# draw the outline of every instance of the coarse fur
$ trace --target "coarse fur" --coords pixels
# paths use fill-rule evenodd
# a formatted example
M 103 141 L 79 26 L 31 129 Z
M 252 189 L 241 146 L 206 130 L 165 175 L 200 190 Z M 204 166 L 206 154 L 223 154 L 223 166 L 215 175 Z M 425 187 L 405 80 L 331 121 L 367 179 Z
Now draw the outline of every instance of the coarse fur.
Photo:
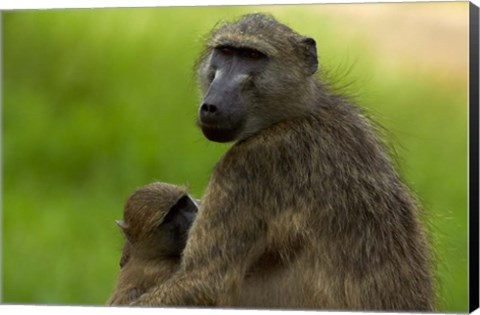
M 315 74 L 318 65 L 314 40 L 296 33 L 270 16 L 251 13 L 232 23 L 223 23 L 213 30 L 198 64 L 198 77 L 204 96 L 200 109 L 199 125 L 207 138 L 214 141 L 235 143 L 216 165 L 203 198 L 199 213 L 191 228 L 178 271 L 171 278 L 140 297 L 133 305 L 182 305 L 300 309 L 411 311 L 434 311 L 434 294 L 429 246 L 419 218 L 419 208 L 405 184 L 401 181 L 372 125 L 357 107 L 340 95 L 336 95 Z
M 166 281 L 177 270 L 182 252 L 185 246 L 187 233 L 194 218 L 197 208 L 190 200 L 184 187 L 157 182 L 142 187 L 134 192 L 128 199 L 124 208 L 124 220 L 117 222 L 126 238 L 120 262 L 121 269 L 114 292 L 108 301 L 106 305 L 128 305 L 152 287 Z

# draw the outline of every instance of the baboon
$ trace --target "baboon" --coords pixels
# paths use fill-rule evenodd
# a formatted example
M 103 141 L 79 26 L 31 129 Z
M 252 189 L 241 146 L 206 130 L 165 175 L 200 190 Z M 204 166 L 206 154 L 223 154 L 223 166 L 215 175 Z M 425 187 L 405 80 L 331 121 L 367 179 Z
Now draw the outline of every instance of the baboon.
M 213 29 L 197 64 L 197 72 L 203 99 L 199 107 L 198 124 L 206 138 L 215 142 L 235 142 L 216 165 L 203 197 L 198 214 L 190 230 L 179 268 L 172 277 L 140 297 L 132 305 L 256 306 L 254 307 L 347 310 L 427 311 L 435 309 L 429 246 L 419 218 L 419 207 L 392 164 L 386 147 L 378 136 L 376 128 L 351 101 L 331 88 L 319 70 L 315 39 L 298 34 L 269 15 L 249 14 L 231 23 L 226 22 Z M 248 281 L 256 281 L 265 287 L 249 292 Z
M 115 291 L 107 303 L 109 305 L 127 305 L 144 293 L 150 288 L 167 280 L 178 268 L 181 254 L 185 246 L 188 231 L 197 213 L 197 207 L 195 203 L 188 195 L 185 188 L 163 183 L 154 183 L 136 190 L 127 201 L 124 210 L 124 220 L 117 222 L 125 237 L 125 243 L 120 261 L 121 268 Z

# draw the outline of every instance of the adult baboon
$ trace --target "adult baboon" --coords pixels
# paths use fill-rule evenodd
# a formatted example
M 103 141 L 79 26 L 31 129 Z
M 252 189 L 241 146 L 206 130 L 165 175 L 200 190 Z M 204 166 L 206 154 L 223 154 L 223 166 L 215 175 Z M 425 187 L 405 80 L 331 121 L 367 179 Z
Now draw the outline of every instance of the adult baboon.
M 219 142 L 237 141 L 216 165 L 203 198 L 199 213 L 191 228 L 179 269 L 171 278 L 140 297 L 134 305 L 164 305 L 257 306 L 289 308 L 418 311 L 433 310 L 434 298 L 428 244 L 418 217 L 419 210 L 407 187 L 402 183 L 372 125 L 353 104 L 341 95 L 335 95 L 323 81 L 315 76 L 318 65 L 315 40 L 302 36 L 269 16 L 252 13 L 233 23 L 225 23 L 214 29 L 198 64 L 198 76 L 204 97 L 200 106 L 198 123 L 207 139 Z M 263 290 L 268 299 L 261 296 L 261 289 L 251 295 L 245 287 L 245 279 L 257 279 L 269 290 Z
M 124 210 L 124 221 L 117 222 L 126 239 L 120 262 L 121 268 L 115 291 L 107 303 L 109 305 L 127 305 L 144 293 L 150 288 L 167 280 L 178 268 L 181 254 L 185 246 L 188 231 L 197 213 L 197 207 L 191 198 L 187 195 L 186 190 L 182 187 L 161 183 L 154 183 L 143 187 L 134 192 L 127 201 Z

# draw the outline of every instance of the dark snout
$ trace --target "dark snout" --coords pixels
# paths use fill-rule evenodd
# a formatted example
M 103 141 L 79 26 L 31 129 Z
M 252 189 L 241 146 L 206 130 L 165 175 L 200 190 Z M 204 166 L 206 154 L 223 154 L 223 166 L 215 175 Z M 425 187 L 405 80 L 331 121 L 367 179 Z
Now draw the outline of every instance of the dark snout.
M 222 121 L 222 115 L 226 114 L 225 113 L 225 110 L 220 111 L 217 104 L 211 101 L 206 100 L 201 104 L 200 111 L 200 120 L 202 124 L 208 125 L 212 125 L 217 124 Z
M 215 79 L 212 83 L 203 100 L 200 105 L 199 112 L 198 123 L 203 133 L 207 139 L 217 142 L 227 142 L 235 140 L 243 128 L 245 117 L 245 107 L 240 96 L 241 86 L 240 82 L 236 83 L 232 78 Z

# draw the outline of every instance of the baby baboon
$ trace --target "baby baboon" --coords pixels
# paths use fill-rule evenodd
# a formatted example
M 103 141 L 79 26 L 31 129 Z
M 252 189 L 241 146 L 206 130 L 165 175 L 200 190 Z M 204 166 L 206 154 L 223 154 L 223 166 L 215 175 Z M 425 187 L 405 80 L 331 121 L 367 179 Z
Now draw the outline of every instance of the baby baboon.
M 144 293 L 150 288 L 167 280 L 177 269 L 187 238 L 187 233 L 197 213 L 197 207 L 184 188 L 163 183 L 154 183 L 136 190 L 127 201 L 124 210 L 124 221 L 116 222 L 122 230 L 126 239 L 120 262 L 121 268 L 115 291 L 107 303 L 109 305 L 127 305 Z
M 365 310 L 428 311 L 434 308 L 434 296 L 429 249 L 419 217 L 419 209 L 407 187 L 402 183 L 372 125 L 347 98 L 335 94 L 323 80 L 315 75 L 318 65 L 315 40 L 302 36 L 269 16 L 252 13 L 233 23 L 225 23 L 214 29 L 198 62 L 198 76 L 204 97 L 199 109 L 198 123 L 205 136 L 214 142 L 236 142 L 215 167 L 201 204 L 199 213 L 191 228 L 179 269 L 171 278 L 140 297 L 133 305 L 191 305 L 230 306 L 234 305 L 277 308 L 299 308 Z M 264 287 L 250 293 L 248 283 L 253 280 Z

